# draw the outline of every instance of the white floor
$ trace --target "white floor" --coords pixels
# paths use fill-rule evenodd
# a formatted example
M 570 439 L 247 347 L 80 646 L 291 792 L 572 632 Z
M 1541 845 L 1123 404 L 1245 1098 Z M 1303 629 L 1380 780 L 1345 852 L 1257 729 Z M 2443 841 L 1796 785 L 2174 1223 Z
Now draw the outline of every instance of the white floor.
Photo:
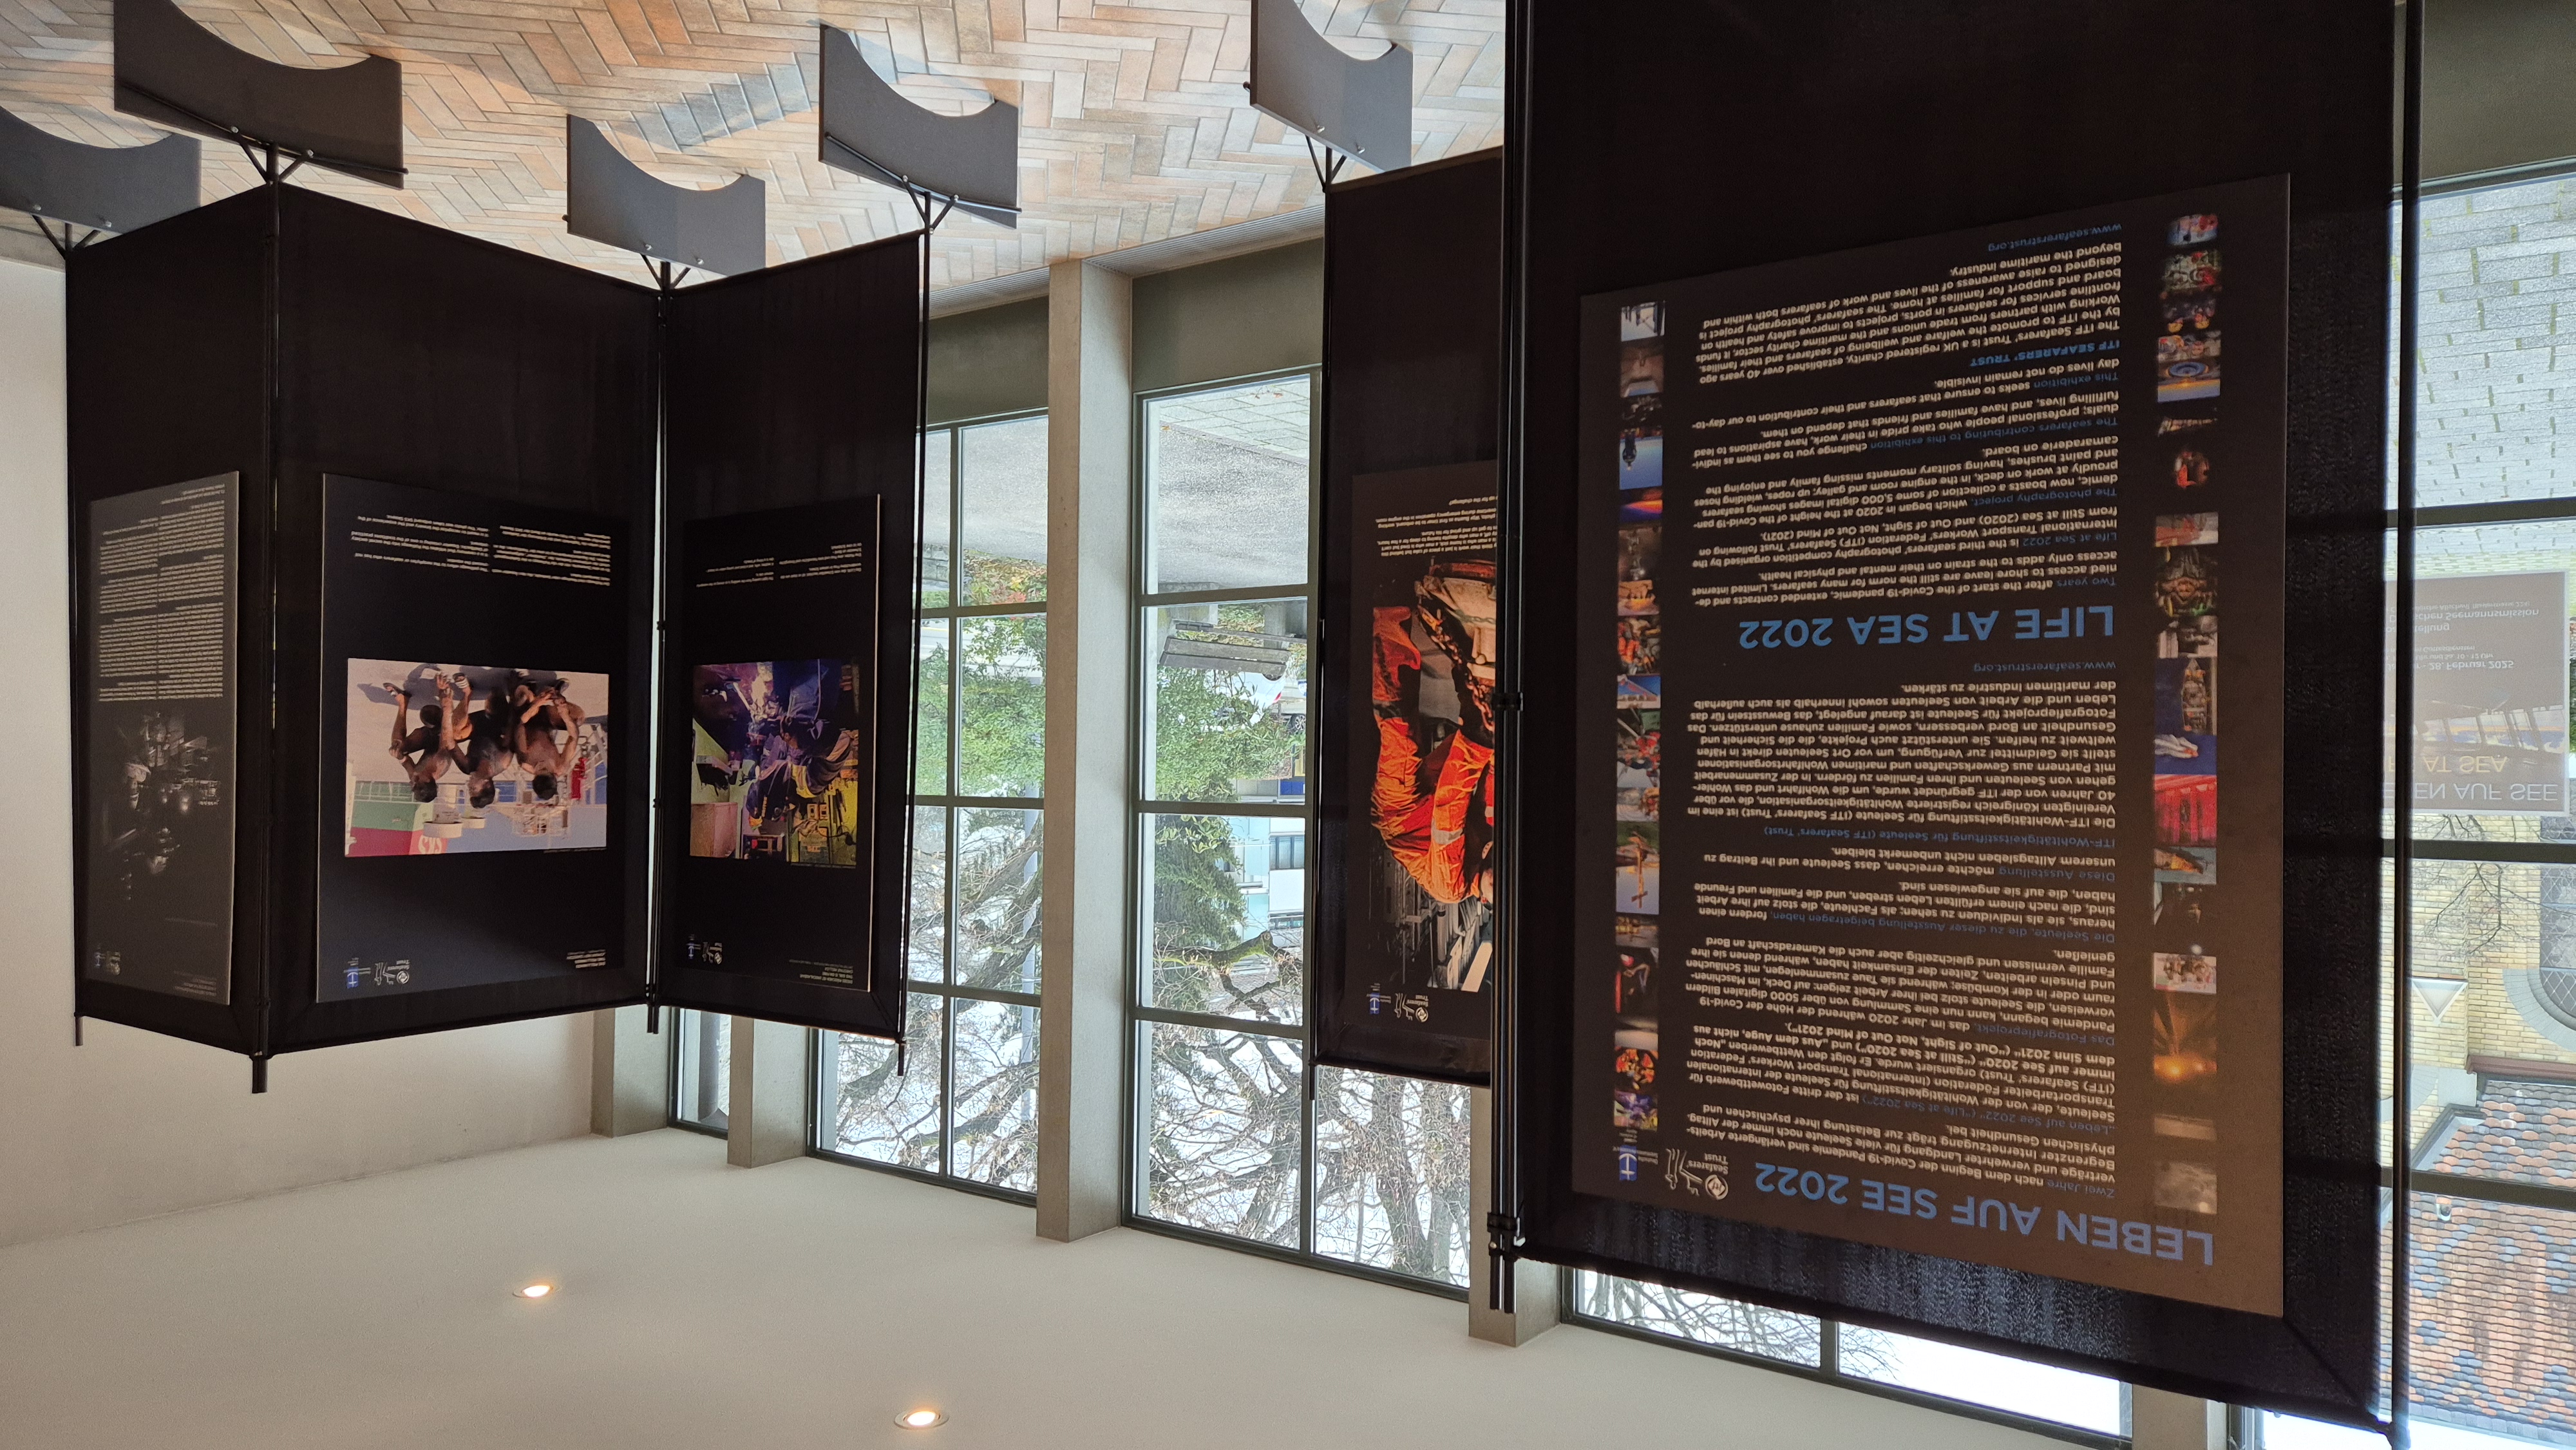
M 1026 1209 L 814 1159 L 735 1171 L 714 1139 L 668 1130 L 620 1140 L 577 1140 L 320 1187 L 0 1250 L 0 1445 L 12 1450 L 424 1447 L 924 1447 L 1462 1447 L 1615 1445 L 2038 1450 L 2055 1442 L 1883 1399 L 1565 1326 L 1516 1351 L 1468 1340 L 1460 1303 L 1129 1230 L 1063 1246 L 1034 1239 Z M 951 1422 L 928 1433 L 896 1429 L 892 1416 L 919 1403 L 940 1406 Z M 561 1282 L 557 1298 L 530 1304 L 508 1291 L 538 1277 Z

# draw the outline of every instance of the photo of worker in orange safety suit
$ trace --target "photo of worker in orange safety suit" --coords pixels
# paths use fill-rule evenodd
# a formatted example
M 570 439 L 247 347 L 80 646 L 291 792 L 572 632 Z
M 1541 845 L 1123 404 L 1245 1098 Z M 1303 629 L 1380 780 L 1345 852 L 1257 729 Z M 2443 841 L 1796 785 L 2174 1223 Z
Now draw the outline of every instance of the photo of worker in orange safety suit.
M 1409 929 L 1403 985 L 1469 992 L 1482 990 L 1492 952 L 1495 566 L 1489 559 L 1432 562 L 1412 581 L 1410 601 L 1374 607 L 1370 643 L 1370 699 L 1378 745 L 1368 813 L 1377 842 L 1410 884 L 1389 881 L 1397 895 L 1414 897 L 1399 923 Z

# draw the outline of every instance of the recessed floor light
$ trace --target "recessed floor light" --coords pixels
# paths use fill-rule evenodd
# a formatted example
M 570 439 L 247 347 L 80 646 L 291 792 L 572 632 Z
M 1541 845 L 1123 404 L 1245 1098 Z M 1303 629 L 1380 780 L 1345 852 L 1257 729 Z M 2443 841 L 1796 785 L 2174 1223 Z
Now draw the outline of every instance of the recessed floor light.
M 554 1292 L 555 1286 L 544 1282 L 537 1282 L 528 1284 L 514 1291 L 515 1296 L 525 1299 L 534 1300 L 547 1298 Z
M 944 1423 L 945 1415 L 935 1408 L 919 1408 L 902 1413 L 896 1417 L 896 1423 L 905 1429 L 923 1429 L 934 1428 Z

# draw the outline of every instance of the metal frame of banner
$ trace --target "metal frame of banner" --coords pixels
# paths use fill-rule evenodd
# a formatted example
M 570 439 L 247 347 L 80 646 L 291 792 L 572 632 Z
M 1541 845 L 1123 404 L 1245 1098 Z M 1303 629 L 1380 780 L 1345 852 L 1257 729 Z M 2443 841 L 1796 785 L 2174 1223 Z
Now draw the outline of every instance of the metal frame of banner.
M 602 126 L 575 115 L 566 115 L 567 206 L 564 221 L 570 234 L 637 253 L 663 293 L 674 290 L 692 269 L 737 276 L 765 265 L 765 189 L 758 176 L 742 175 L 720 187 L 706 189 L 670 184 L 650 175 L 620 151 Z
M 371 54 L 346 67 L 309 68 L 284 65 L 240 50 L 189 18 L 172 0 L 126 0 L 116 8 L 115 100 L 118 110 L 238 145 L 265 183 L 281 182 L 308 162 L 396 188 L 403 186 L 400 62 Z M 263 101 L 276 103 L 272 115 L 239 123 L 216 116 L 170 92 L 172 79 L 196 83 L 197 96 L 225 92 L 257 111 Z M 356 133 L 372 126 L 390 130 L 372 139 L 390 154 L 371 160 L 329 153 L 320 146 L 299 144 L 298 130 L 345 131 L 344 139 L 367 140 Z M 361 110 L 382 105 L 382 115 L 361 116 Z
M 1381 55 L 1365 59 L 1346 54 L 1307 23 L 1295 0 L 1254 0 L 1249 73 L 1245 87 L 1251 107 L 1300 133 L 1321 187 L 1330 188 L 1349 160 L 1360 159 L 1383 172 L 1411 163 L 1412 51 L 1392 41 Z M 1285 45 L 1264 48 L 1264 33 Z
M 1518 599 L 1525 562 L 1521 540 L 1524 507 L 1522 431 L 1527 267 L 1526 205 L 1530 149 L 1521 141 L 1530 106 L 1531 0 L 1509 0 L 1506 10 L 1504 112 L 1506 129 L 1502 253 L 1502 350 L 1498 429 L 1498 557 L 1501 607 L 1497 624 L 1496 761 L 1496 892 L 1495 991 L 1490 1058 L 1490 1196 L 1486 1226 L 1489 1261 L 1489 1308 L 1514 1313 L 1516 1266 L 1525 1242 L 1519 1152 L 1520 1085 L 1518 1072 L 1520 907 L 1522 874 L 1517 849 L 1522 772 L 1522 631 Z
M 26 212 L 62 258 L 108 233 L 130 231 L 197 206 L 201 149 L 195 138 L 168 132 L 142 146 L 97 146 L 57 136 L 6 110 L 0 108 L 0 205 Z

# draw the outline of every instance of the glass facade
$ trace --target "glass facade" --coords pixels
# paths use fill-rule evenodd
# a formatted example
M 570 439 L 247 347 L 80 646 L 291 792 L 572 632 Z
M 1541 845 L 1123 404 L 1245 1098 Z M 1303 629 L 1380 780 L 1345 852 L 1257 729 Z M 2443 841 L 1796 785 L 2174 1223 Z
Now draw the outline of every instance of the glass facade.
M 1039 950 L 1043 893 L 1048 551 L 1047 423 L 1037 416 L 940 427 L 925 434 L 926 489 L 921 567 L 906 1040 L 902 1053 L 878 1038 L 818 1033 L 818 1147 L 827 1154 L 1025 1197 L 1035 1189 Z
M 2576 409 L 2576 207 L 2576 179 L 2549 179 L 2427 196 L 2419 211 L 2418 346 L 2407 364 L 2417 410 L 2415 624 L 2408 634 L 2417 718 L 2389 728 L 2414 744 L 2409 950 L 2388 969 L 2404 975 L 2409 1011 L 2401 1106 L 2414 1191 L 2409 1195 L 2408 1408 L 2418 1446 L 2576 1441 L 2576 969 L 2576 838 L 2566 791 L 2571 569 L 2576 569 L 2576 467 L 2558 436 Z M 2270 1420 L 2267 1444 L 2326 1444 L 2331 1432 Z M 2463 640 L 2472 612 L 2496 618 L 2502 601 L 2527 623 L 2486 627 L 2495 638 Z M 2481 646 L 2480 670 L 2462 669 L 2461 643 Z
M 731 1018 L 681 1008 L 670 1013 L 667 1026 L 672 1035 L 672 1095 L 670 1117 L 674 1125 L 723 1135 L 728 1129 Z
M 1468 1104 L 1465 1089 L 1306 1064 L 1305 977 L 1309 659 L 1314 378 L 1302 373 L 1149 397 L 1140 402 L 1140 546 L 1135 599 L 1138 642 L 1136 729 L 1133 1213 L 1139 1221 L 1439 1285 L 1464 1285 L 1468 1270 Z

